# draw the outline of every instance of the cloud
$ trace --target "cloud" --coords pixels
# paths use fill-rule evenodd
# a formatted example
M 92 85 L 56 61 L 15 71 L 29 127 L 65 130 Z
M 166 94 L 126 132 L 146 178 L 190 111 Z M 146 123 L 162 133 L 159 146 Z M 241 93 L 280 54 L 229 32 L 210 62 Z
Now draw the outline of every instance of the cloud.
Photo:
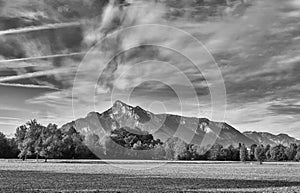
M 21 118 L 11 117 L 0 117 L 0 125 L 12 126 L 16 126 L 21 125 L 22 121 L 22 120 Z M 1 126 L 0 128 L 1 130 Z
M 12 126 L 16 127 L 21 124 L 19 123 L 21 122 L 15 122 L 4 120 L 6 121 L 0 121 L 0 125 L 8 126 Z
M 285 105 L 271 105 L 268 109 L 276 114 L 287 115 L 291 115 L 298 116 L 299 118 L 300 114 L 300 105 L 287 104 Z
M 51 122 L 61 125 L 66 123 L 74 119 L 73 112 L 73 108 L 72 103 L 81 104 L 83 108 L 85 105 L 82 104 L 75 99 L 72 98 L 72 93 L 66 90 L 58 90 L 60 91 L 50 92 L 42 95 L 31 99 L 26 100 L 26 104 L 33 105 L 39 105 L 40 107 L 33 110 L 34 117 L 38 118 L 39 121 L 44 124 L 47 124 Z M 78 112 L 81 110 L 85 113 L 84 108 L 80 109 L 75 108 L 75 111 Z M 83 115 L 85 114 L 81 114 L 79 115 Z

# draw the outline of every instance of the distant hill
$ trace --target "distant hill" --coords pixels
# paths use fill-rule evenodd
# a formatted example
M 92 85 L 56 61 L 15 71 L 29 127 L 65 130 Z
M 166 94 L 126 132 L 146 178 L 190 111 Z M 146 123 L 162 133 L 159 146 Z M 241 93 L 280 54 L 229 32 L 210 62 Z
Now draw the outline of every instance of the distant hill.
M 92 112 L 85 117 L 66 124 L 61 129 L 68 129 L 72 126 L 85 135 L 95 134 L 99 136 L 100 140 L 111 134 L 115 129 L 126 128 L 131 133 L 138 135 L 143 135 L 152 134 L 155 139 L 160 139 L 163 143 L 170 138 L 178 137 L 179 138 L 187 143 L 200 144 L 204 146 L 218 143 L 224 146 L 232 145 L 236 146 L 240 143 L 250 146 L 253 144 L 269 144 L 273 145 L 280 144 L 288 145 L 292 143 L 299 143 L 299 141 L 285 134 L 275 135 L 267 133 L 248 132 L 242 133 L 227 123 L 211 121 L 205 118 L 200 118 L 182 117 L 177 115 L 165 114 L 155 114 L 149 111 L 145 110 L 138 106 L 134 107 L 126 104 L 121 101 L 116 101 L 110 109 L 102 113 Z
M 276 145 L 281 144 L 285 146 L 289 146 L 291 143 L 295 143 L 300 144 L 300 140 L 294 139 L 296 138 L 291 137 L 286 134 L 282 134 L 276 135 L 270 133 L 264 132 L 246 131 L 248 132 L 244 132 L 243 134 L 254 141 L 258 144 L 262 144 L 266 145 L 269 144 L 272 146 Z

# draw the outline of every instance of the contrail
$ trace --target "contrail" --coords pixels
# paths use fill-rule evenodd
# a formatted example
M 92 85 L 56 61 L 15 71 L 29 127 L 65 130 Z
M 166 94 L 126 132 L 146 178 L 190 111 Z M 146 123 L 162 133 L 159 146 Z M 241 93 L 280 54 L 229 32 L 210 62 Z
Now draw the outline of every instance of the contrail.
M 33 26 L 21 28 L 5 30 L 4 31 L 0 31 L 0 36 L 3 35 L 17 34 L 21 33 L 25 33 L 35 31 L 47 30 L 52 29 L 66 28 L 68 27 L 81 26 L 81 23 L 79 22 L 72 22 L 68 23 L 62 23 L 48 24 L 40 26 Z
M 46 68 L 50 66 L 50 62 L 44 62 L 46 61 L 40 62 L 42 61 L 36 62 L 21 62 L 11 63 L 3 61 L 0 61 L 0 72 L 2 68 L 3 69 L 14 69 L 19 68 L 36 67 L 41 67 L 39 68 L 43 67 Z
M 56 58 L 63 57 L 72 56 L 83 55 L 87 53 L 85 52 L 78 52 L 76 53 L 60 54 L 53 55 L 41 56 L 33 57 L 23 58 L 11 59 L 5 60 L 1 60 L 0 63 L 13 62 L 27 61 L 32 60 L 39 60 L 51 58 Z
M 59 90 L 59 89 L 54 87 L 43 85 L 27 84 L 10 83 L 0 83 L 0 86 L 11 87 L 29 88 L 35 88 L 46 89 Z
M 0 117 L 0 119 L 11 120 L 22 120 L 20 118 L 10 117 Z
M 0 78 L 0 83 L 1 83 L 9 81 L 13 81 L 22 79 L 26 79 L 38 77 L 49 75 L 54 75 L 56 74 L 69 72 L 71 70 L 68 68 L 59 68 L 61 69 L 56 69 L 52 70 L 42 71 L 30 73 L 19 75 L 11 76 Z

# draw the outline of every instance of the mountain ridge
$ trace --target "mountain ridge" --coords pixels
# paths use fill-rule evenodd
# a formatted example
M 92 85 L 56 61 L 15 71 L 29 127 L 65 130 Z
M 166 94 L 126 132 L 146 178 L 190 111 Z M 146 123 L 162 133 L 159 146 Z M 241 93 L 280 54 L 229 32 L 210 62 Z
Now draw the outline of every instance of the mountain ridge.
M 258 132 L 241 132 L 226 122 L 218 122 L 212 121 L 206 118 L 187 117 L 170 114 L 155 114 L 138 106 L 134 107 L 118 100 L 109 109 L 101 113 L 97 112 L 89 112 L 85 118 L 81 118 L 66 124 L 62 126 L 62 129 L 67 129 L 72 126 L 85 135 L 95 134 L 102 138 L 116 129 L 125 128 L 130 128 L 130 132 L 137 134 L 141 134 L 141 132 L 152 134 L 154 138 L 159 139 L 164 142 L 171 138 L 178 137 L 187 143 L 194 144 L 198 144 L 204 146 L 209 146 L 218 143 L 224 146 L 244 144 L 249 147 L 253 144 L 267 144 L 274 145 L 283 144 L 288 146 L 292 143 L 300 143 L 300 141 L 285 134 L 277 135 L 277 136 L 270 133 L 264 136 Z

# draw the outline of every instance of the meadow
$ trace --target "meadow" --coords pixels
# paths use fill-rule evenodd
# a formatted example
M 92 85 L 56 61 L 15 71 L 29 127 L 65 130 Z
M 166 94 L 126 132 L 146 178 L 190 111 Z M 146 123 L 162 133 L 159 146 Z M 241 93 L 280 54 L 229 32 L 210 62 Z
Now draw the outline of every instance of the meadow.
M 267 163 L 260 165 L 256 163 L 220 162 L 180 162 L 144 161 L 83 161 L 51 160 L 47 163 L 33 161 L 5 160 L 0 160 L 0 192 L 61 192 L 279 192 L 277 193 L 285 192 L 290 193 L 300 192 L 300 163 Z

